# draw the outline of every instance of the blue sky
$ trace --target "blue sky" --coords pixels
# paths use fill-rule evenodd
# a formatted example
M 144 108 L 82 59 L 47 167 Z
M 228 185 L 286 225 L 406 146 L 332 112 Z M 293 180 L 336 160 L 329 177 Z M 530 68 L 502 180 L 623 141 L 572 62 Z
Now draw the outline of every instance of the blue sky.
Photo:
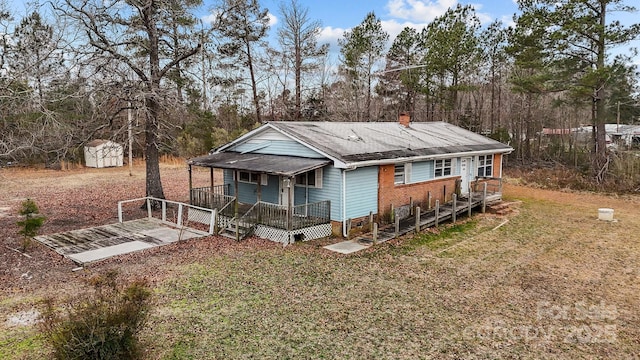
M 469 4 L 473 5 L 482 23 L 487 24 L 496 19 L 502 20 L 506 24 L 511 23 L 513 14 L 518 10 L 515 2 L 511 0 L 487 0 L 470 2 L 451 0 L 314 0 L 299 0 L 300 4 L 309 9 L 309 14 L 312 19 L 321 21 L 323 26 L 320 42 L 335 44 L 345 31 L 362 22 L 367 14 L 372 11 L 381 19 L 384 30 L 389 33 L 391 41 L 406 25 L 420 30 L 435 18 L 445 13 L 448 8 L 454 7 L 459 3 L 463 5 Z M 282 0 L 261 0 L 261 4 L 273 14 L 274 27 L 278 27 L 279 5 Z
M 420 30 L 435 18 L 445 13 L 448 8 L 454 7 L 458 4 L 473 6 L 482 24 L 486 25 L 495 20 L 500 20 L 506 25 L 513 25 L 513 16 L 518 10 L 517 0 L 484 0 L 468 1 L 446 0 L 298 0 L 300 4 L 309 9 L 310 19 L 320 20 L 323 26 L 320 38 L 320 43 L 331 43 L 333 51 L 337 51 L 337 39 L 342 38 L 344 31 L 361 23 L 367 14 L 372 11 L 381 19 L 383 28 L 390 36 L 390 43 L 404 27 L 409 26 Z M 261 0 L 261 4 L 268 9 L 272 15 L 272 28 L 278 28 L 279 5 L 284 0 Z M 640 21 L 638 17 L 639 13 L 613 12 L 609 14 L 610 19 L 619 20 L 622 24 L 629 25 Z M 628 44 L 611 50 L 613 54 L 623 53 L 628 54 L 630 47 L 640 47 L 640 38 Z M 637 6 L 637 0 L 626 0 L 626 5 Z M 632 61 L 640 67 L 640 56 L 636 56 Z
M 435 18 L 445 13 L 448 8 L 454 7 L 458 4 L 471 4 L 475 9 L 478 16 L 483 24 L 487 24 L 497 19 L 508 25 L 512 23 L 512 17 L 517 11 L 517 5 L 516 0 L 481 0 L 469 1 L 447 0 L 298 0 L 301 5 L 308 8 L 310 19 L 318 20 L 323 24 L 319 43 L 331 43 L 333 52 L 337 51 L 337 39 L 341 38 L 345 31 L 362 22 L 368 12 L 373 11 L 381 19 L 383 28 L 390 36 L 390 44 L 399 32 L 406 26 L 410 26 L 420 30 Z M 259 0 L 260 4 L 268 9 L 271 15 L 272 23 L 271 33 L 273 37 L 278 26 L 279 4 L 283 2 L 287 3 L 291 0 Z M 623 24 L 628 25 L 638 21 L 639 12 L 631 14 L 618 12 L 611 15 L 620 19 Z M 23 13 L 30 7 L 27 2 L 19 0 L 6 0 L 11 8 L 19 13 Z M 216 0 L 204 0 L 205 4 L 202 8 L 202 17 L 206 17 L 207 11 Z M 614 53 L 627 52 L 629 46 L 640 47 L 640 40 L 636 40 L 626 48 L 617 48 Z M 639 0 L 626 0 L 627 5 L 634 5 Z M 640 65 L 640 55 L 633 60 L 636 64 Z

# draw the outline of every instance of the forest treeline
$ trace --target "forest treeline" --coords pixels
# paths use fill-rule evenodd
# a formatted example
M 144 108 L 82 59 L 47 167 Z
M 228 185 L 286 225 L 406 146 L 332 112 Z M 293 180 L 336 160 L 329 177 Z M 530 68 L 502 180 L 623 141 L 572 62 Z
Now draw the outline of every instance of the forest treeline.
M 632 47 L 640 33 L 640 24 L 622 25 L 615 16 L 636 12 L 631 0 L 519 0 L 519 11 L 510 27 L 498 21 L 483 25 L 471 5 L 453 7 L 421 29 L 407 27 L 392 39 L 383 29 L 381 19 L 374 13 L 365 14 L 362 22 L 344 33 L 335 50 L 320 42 L 322 22 L 309 16 L 308 9 L 295 0 L 284 0 L 277 9 L 265 9 L 258 0 L 218 0 L 208 9 L 198 0 L 56 0 L 34 7 L 26 14 L 13 14 L 7 5 L 0 2 L 0 162 L 47 163 L 81 160 L 83 144 L 99 137 L 127 144 L 129 130 L 133 133 L 135 155 L 147 157 L 147 194 L 163 195 L 157 168 L 158 155 L 165 153 L 189 156 L 200 155 L 267 121 L 395 121 L 400 112 L 410 112 L 413 121 L 446 121 L 510 144 L 515 150 L 509 159 L 526 161 L 551 159 L 584 169 L 600 181 L 606 176 L 611 161 L 606 144 L 604 123 L 631 123 L 638 120 L 638 73 L 633 63 L 636 52 Z M 593 137 L 581 144 L 569 134 L 551 146 L 542 139 L 542 128 L 565 129 L 591 125 Z M 269 28 L 271 13 L 279 18 L 276 26 Z

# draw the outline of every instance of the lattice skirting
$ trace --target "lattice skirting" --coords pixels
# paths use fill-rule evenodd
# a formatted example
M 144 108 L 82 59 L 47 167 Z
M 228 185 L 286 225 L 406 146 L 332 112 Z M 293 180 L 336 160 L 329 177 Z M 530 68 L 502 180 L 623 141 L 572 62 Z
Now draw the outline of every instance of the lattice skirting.
M 257 225 L 254 234 L 259 237 L 267 239 L 284 244 L 290 244 L 296 241 L 303 241 L 317 239 L 330 236 L 332 233 L 332 229 L 331 224 L 322 224 L 301 229 L 290 231 L 270 227 L 262 225 Z
M 233 219 L 232 217 L 228 217 L 223 215 L 219 215 L 218 218 L 218 226 L 221 230 L 222 229 L 226 228 Z
M 212 216 L 210 212 L 197 209 L 194 209 L 190 208 L 186 211 L 188 211 L 188 217 L 187 217 L 190 222 L 196 222 L 201 223 L 206 225 L 210 225 Z

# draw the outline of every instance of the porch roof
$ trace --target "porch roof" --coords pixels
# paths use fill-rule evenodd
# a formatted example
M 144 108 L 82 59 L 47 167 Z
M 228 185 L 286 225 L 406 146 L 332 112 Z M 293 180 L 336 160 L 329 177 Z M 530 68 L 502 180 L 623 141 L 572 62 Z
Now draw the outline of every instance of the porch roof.
M 230 152 L 221 152 L 190 159 L 187 164 L 203 167 L 250 171 L 255 172 L 286 176 L 290 177 L 322 167 L 332 162 L 327 159 L 321 159 L 305 158 L 293 156 Z

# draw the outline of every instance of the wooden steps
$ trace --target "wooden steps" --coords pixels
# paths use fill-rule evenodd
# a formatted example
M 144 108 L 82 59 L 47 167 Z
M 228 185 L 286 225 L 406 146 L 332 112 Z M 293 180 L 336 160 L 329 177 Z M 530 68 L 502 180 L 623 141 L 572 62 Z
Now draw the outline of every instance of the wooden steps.
M 248 222 L 242 221 L 238 221 L 237 227 L 238 239 L 239 241 L 249 236 L 253 233 L 254 225 Z M 236 219 L 232 219 L 227 225 L 227 226 L 220 231 L 219 234 L 221 236 L 236 240 Z

